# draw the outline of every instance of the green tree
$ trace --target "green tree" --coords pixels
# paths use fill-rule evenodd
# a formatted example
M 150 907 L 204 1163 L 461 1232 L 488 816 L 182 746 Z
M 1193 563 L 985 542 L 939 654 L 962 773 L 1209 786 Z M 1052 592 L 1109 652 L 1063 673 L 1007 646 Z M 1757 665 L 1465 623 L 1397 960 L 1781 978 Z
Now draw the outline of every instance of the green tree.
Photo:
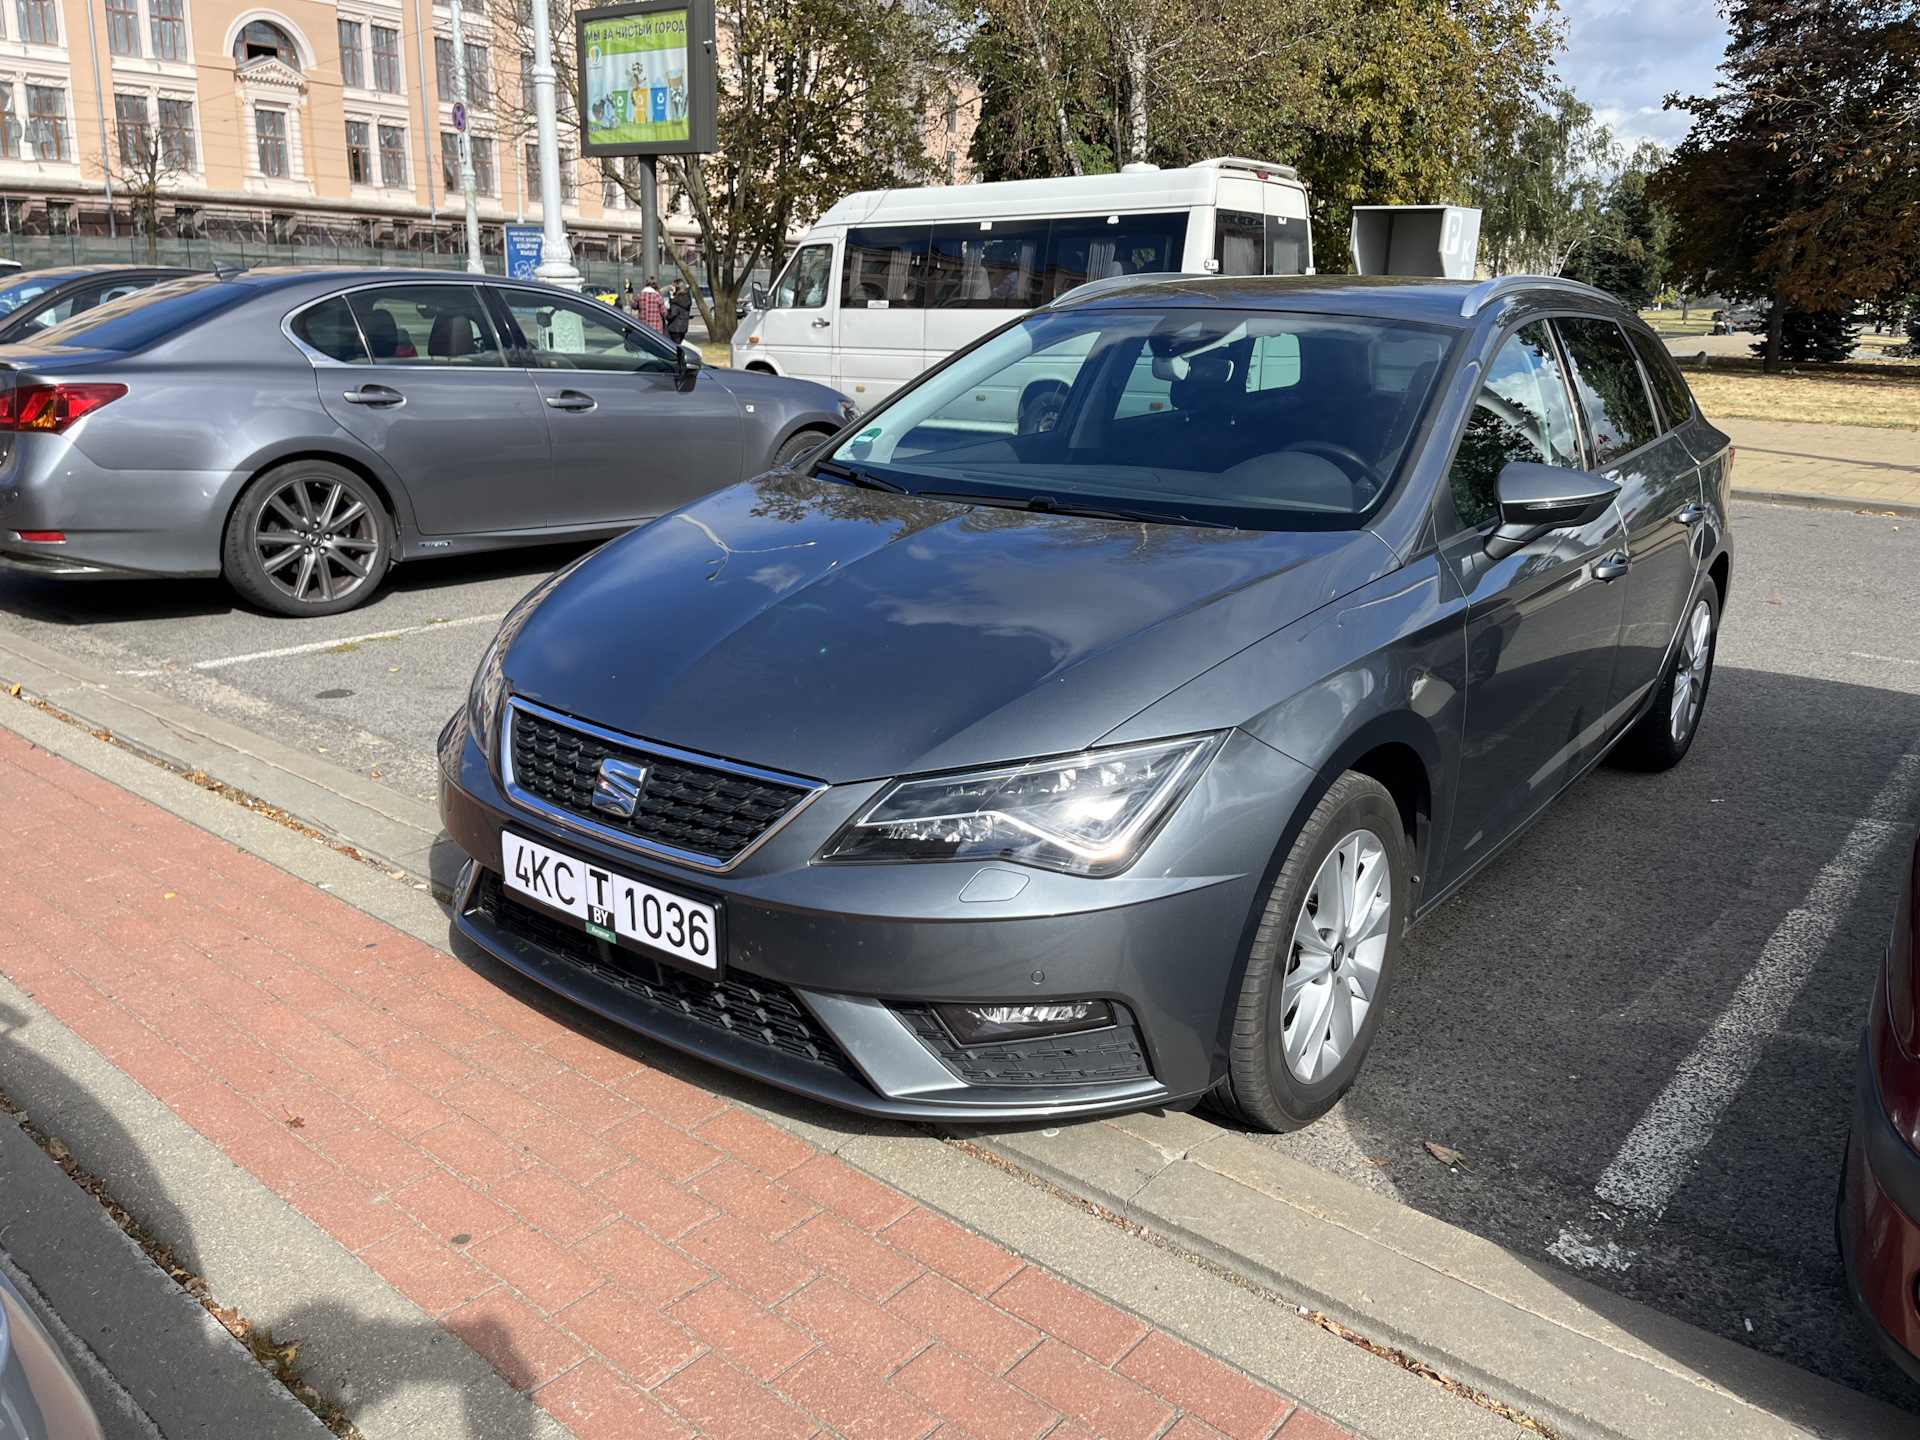
M 1844 313 L 1834 310 L 1810 310 L 1790 304 L 1781 319 L 1778 343 L 1779 357 L 1784 362 L 1802 362 L 1836 363 L 1848 359 L 1854 347 L 1859 327 Z M 1765 356 L 1773 342 L 1770 326 L 1769 338 L 1750 347 L 1754 354 Z
M 1607 230 L 1608 173 L 1619 167 L 1618 149 L 1609 131 L 1571 90 L 1563 88 L 1553 93 L 1549 103 L 1534 110 L 1499 143 L 1489 143 L 1473 185 L 1473 197 L 1482 208 L 1481 251 L 1493 273 L 1560 274 L 1576 254 Z
M 1634 310 L 1644 309 L 1662 292 L 1666 282 L 1666 249 L 1672 220 L 1649 193 L 1649 181 L 1665 162 L 1665 152 L 1654 142 L 1642 141 L 1608 185 L 1601 212 L 1601 224 L 1587 242 L 1576 249 L 1561 273 L 1609 291 Z
M 1916 258 L 1916 217 L 1920 209 L 1920 18 L 1913 0 L 1740 0 L 1729 8 L 1731 37 L 1715 94 L 1667 101 L 1693 115 L 1692 128 L 1657 181 L 1656 196 L 1674 215 L 1673 268 L 1681 283 L 1739 298 L 1771 301 L 1765 358 L 1768 372 L 1779 370 L 1789 310 L 1846 311 L 1856 302 L 1912 288 Z

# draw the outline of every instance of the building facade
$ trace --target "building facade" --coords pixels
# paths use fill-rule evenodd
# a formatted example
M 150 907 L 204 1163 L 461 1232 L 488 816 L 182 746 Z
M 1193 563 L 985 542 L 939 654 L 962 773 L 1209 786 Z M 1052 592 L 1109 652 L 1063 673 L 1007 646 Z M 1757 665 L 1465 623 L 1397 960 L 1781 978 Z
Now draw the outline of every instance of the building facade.
M 293 245 L 365 246 L 445 254 L 464 249 L 464 209 L 458 189 L 454 130 L 455 72 L 448 0 L 110 0 L 0 0 L 0 228 L 10 235 L 127 236 L 144 227 L 144 207 L 161 236 Z M 485 252 L 499 253 L 501 224 L 542 218 L 530 125 L 531 81 L 519 44 L 478 0 L 462 0 L 475 189 Z M 567 225 L 582 260 L 630 260 L 639 242 L 640 216 L 592 162 L 563 156 L 562 184 Z

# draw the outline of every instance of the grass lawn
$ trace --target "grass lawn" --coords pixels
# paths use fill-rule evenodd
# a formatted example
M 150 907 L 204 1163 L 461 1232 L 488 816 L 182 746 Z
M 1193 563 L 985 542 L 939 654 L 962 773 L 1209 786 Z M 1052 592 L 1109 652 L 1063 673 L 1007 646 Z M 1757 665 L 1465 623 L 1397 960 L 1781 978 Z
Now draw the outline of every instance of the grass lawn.
M 1644 310 L 1638 313 L 1641 319 L 1664 338 L 1708 334 L 1711 326 L 1711 309 L 1706 307 L 1694 307 L 1685 322 L 1679 309 Z
M 729 367 L 731 362 L 731 351 L 729 343 L 701 343 L 700 348 L 708 364 L 717 367 Z
M 1829 374 L 1767 376 L 1759 374 L 1690 370 L 1685 374 L 1705 416 L 1868 426 L 1879 428 L 1920 429 L 1920 370 L 1912 381 Z

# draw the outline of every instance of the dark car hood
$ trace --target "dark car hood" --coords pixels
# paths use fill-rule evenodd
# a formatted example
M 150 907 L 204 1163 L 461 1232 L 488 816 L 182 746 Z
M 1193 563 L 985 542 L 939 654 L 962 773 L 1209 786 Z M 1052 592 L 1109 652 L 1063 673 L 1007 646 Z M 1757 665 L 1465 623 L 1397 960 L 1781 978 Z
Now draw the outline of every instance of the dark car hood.
M 1392 566 L 1389 550 L 1368 531 L 1294 533 L 1215 530 L 1102 521 L 918 500 L 777 474 L 724 490 L 603 548 L 554 589 L 523 624 L 504 662 L 514 693 L 613 729 L 688 749 L 837 783 L 1074 750 L 1088 744 L 1213 664 Z

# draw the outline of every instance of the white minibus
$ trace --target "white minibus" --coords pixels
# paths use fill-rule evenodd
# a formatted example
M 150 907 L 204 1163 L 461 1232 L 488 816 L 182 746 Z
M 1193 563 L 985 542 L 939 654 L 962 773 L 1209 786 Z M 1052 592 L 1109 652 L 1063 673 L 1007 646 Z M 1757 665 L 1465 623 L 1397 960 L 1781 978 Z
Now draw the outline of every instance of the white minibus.
M 1090 281 L 1137 273 L 1313 274 L 1307 189 L 1290 166 L 1220 157 L 1175 170 L 1133 165 L 1115 174 L 855 193 L 834 205 L 801 242 L 770 289 L 758 289 L 731 342 L 733 366 L 819 381 L 833 386 L 867 407 L 942 358 L 1023 312 Z M 997 413 L 1019 397 L 983 397 L 982 425 L 1008 428 L 1016 417 Z

